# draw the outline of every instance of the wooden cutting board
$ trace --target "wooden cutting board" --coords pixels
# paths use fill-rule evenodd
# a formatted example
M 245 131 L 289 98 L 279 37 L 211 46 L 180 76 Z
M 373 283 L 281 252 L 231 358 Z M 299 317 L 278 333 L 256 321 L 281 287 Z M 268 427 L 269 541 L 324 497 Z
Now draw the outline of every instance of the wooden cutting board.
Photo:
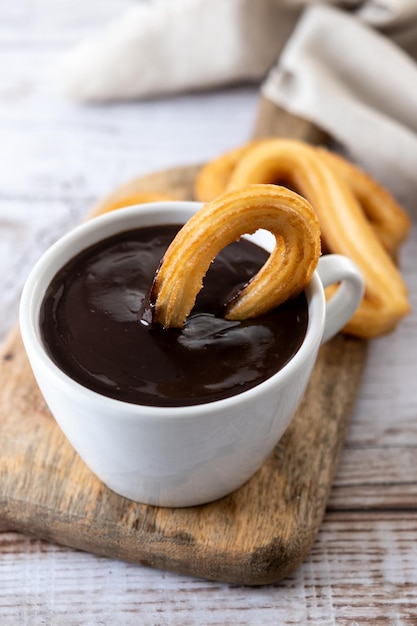
M 167 509 L 134 503 L 112 492 L 96 479 L 67 442 L 52 417 L 36 385 L 22 345 L 19 330 L 15 329 L 1 350 L 0 377 L 1 384 L 0 407 L 1 453 L 0 458 L 0 527 L 19 531 L 72 547 L 149 566 L 232 583 L 256 585 L 275 582 L 284 577 L 304 560 L 318 532 L 350 419 L 366 356 L 366 342 L 340 335 L 322 347 L 306 394 L 286 433 L 270 457 L 252 479 L 232 495 L 208 505 L 183 509 Z M 119 195 L 142 191 L 164 192 L 177 198 L 192 199 L 194 180 L 199 168 L 193 166 L 173 169 L 135 180 L 122 188 Z M 255 136 L 277 135 L 297 137 L 314 142 L 323 136 L 312 126 L 277 109 L 264 99 L 261 103 Z

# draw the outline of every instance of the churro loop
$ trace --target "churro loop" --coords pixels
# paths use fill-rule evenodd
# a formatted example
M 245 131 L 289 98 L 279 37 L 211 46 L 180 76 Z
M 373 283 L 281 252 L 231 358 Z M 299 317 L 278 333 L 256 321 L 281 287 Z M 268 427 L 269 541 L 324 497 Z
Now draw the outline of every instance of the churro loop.
M 410 218 L 385 188 L 380 185 L 369 175 L 342 157 L 324 148 L 316 148 L 320 155 L 333 170 L 345 180 L 361 206 L 375 233 L 385 248 L 393 258 L 396 258 L 399 247 L 406 238 L 411 226 Z
M 411 225 L 409 217 L 388 191 L 367 174 L 344 158 L 324 148 L 309 146 L 317 151 L 318 155 L 326 161 L 328 166 L 332 168 L 335 174 L 342 177 L 359 203 L 376 234 L 392 257 L 396 258 L 399 246 L 407 236 Z M 202 167 L 196 179 L 194 192 L 197 200 L 206 202 L 221 194 L 228 188 L 233 172 L 243 157 L 249 157 L 253 148 L 261 145 L 275 147 L 281 141 L 288 141 L 277 139 L 268 138 L 250 142 L 240 147 L 226 152 Z M 268 180 L 265 182 L 285 184 L 285 180 Z
M 225 314 L 228 319 L 239 320 L 259 316 L 302 291 L 308 283 L 317 264 L 320 253 L 320 229 L 317 217 L 308 202 L 296 193 L 274 185 L 252 185 L 224 194 L 201 208 L 181 229 L 167 250 L 155 278 L 152 293 L 154 322 L 166 327 L 181 327 L 193 307 L 196 297 L 202 286 L 202 282 L 211 262 L 224 247 L 244 234 L 250 234 L 261 228 L 271 231 L 276 240 L 276 245 L 265 264 L 246 286 L 227 304 Z
M 391 331 L 410 310 L 406 287 L 398 269 L 375 233 L 362 208 L 343 177 L 337 174 L 315 148 L 295 140 L 271 140 L 254 147 L 239 160 L 229 180 L 228 189 L 236 189 L 249 184 L 284 180 L 311 203 L 319 219 L 323 241 L 329 251 L 345 255 L 353 260 L 362 272 L 365 282 L 365 298 L 349 324 L 348 331 L 360 337 L 374 337 Z

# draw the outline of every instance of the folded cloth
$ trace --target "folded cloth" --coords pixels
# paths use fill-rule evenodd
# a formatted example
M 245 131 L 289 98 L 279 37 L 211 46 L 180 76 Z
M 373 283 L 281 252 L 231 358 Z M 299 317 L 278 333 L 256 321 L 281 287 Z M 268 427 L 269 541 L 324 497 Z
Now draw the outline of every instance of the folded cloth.
M 270 72 L 262 87 L 265 96 L 280 106 L 313 122 L 341 144 L 350 157 L 361 164 L 379 180 L 384 182 L 402 202 L 415 210 L 413 199 L 417 188 L 416 165 L 417 159 L 417 66 L 411 58 L 386 38 L 373 31 L 351 15 L 327 6 L 315 6 L 307 9 L 280 57 L 278 64 Z
M 60 74 L 67 94 L 80 102 L 96 102 L 157 96 L 181 91 L 215 87 L 240 81 L 261 80 L 268 74 L 262 89 L 264 94 L 282 107 L 315 123 L 335 138 L 350 155 L 389 187 L 400 199 L 411 194 L 416 185 L 414 169 L 417 162 L 417 71 L 417 0 L 237 0 L 149 0 L 135 5 L 104 32 L 81 44 L 69 53 L 60 66 Z
M 102 32 L 77 46 L 64 57 L 58 68 L 61 83 L 66 94 L 76 101 L 95 102 L 158 96 L 188 90 L 204 89 L 241 81 L 261 79 L 276 60 L 301 11 L 300 6 L 282 5 L 280 0 L 180 0 L 154 0 L 135 5 Z
M 357 16 L 370 23 L 376 26 L 388 28 L 395 26 L 406 24 L 407 21 L 415 19 L 417 14 L 417 8 L 415 0 L 369 0 L 359 3 L 355 12 Z
M 308 0 L 200 0 L 143 0 L 135 4 L 107 28 L 70 50 L 59 65 L 60 80 L 67 95 L 76 100 L 86 102 L 141 98 L 210 87 L 250 80 L 261 80 L 280 54 L 305 6 L 320 4 L 333 4 L 352 13 L 359 19 L 380 29 L 417 58 L 417 0 Z

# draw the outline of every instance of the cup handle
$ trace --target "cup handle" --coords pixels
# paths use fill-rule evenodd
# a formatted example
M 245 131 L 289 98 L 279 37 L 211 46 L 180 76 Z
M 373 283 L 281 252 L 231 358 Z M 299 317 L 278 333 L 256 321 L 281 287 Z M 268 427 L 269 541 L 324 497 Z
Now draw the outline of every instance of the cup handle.
M 362 275 L 356 265 L 348 258 L 342 255 L 332 254 L 321 256 L 317 267 L 317 271 L 324 288 L 335 283 L 340 283 L 338 290 L 326 303 L 326 318 L 324 331 L 322 339 L 322 343 L 328 341 L 342 329 L 352 316 L 361 302 L 364 292 L 364 281 Z

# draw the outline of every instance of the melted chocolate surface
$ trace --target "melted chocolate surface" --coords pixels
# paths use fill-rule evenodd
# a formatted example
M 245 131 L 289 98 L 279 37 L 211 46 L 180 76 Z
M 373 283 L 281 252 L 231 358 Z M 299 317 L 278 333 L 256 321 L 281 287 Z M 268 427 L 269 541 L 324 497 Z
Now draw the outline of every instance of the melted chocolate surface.
M 256 385 L 281 369 L 298 350 L 304 338 L 308 320 L 307 302 L 304 293 L 267 314 L 254 320 L 228 321 L 221 316 L 224 303 L 256 273 L 268 256 L 266 251 L 243 239 L 223 249 L 210 268 L 195 306 L 182 330 L 148 326 L 140 321 L 140 312 L 144 305 L 156 270 L 165 250 L 181 226 L 164 225 L 126 232 L 107 239 L 87 249 L 72 259 L 53 279 L 44 298 L 40 320 L 42 337 L 48 353 L 60 368 L 79 383 L 103 395 L 132 403 L 156 406 L 183 406 L 204 403 L 235 395 Z

